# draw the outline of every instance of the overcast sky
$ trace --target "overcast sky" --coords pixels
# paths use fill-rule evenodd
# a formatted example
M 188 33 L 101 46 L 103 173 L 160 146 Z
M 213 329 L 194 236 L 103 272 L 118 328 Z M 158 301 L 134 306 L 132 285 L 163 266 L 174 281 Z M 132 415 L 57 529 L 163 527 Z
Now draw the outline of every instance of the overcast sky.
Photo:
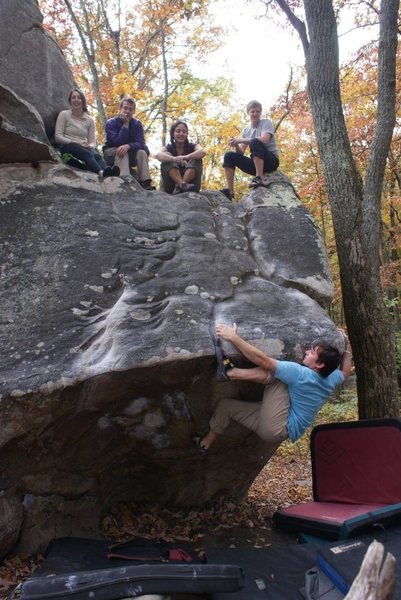
M 258 99 L 267 109 L 284 89 L 289 73 L 289 63 L 303 65 L 303 55 L 296 36 L 275 28 L 267 18 L 256 19 L 249 4 L 245 4 L 242 0 L 219 0 L 211 9 L 211 13 L 215 15 L 216 23 L 229 29 L 222 48 L 209 56 L 209 63 L 204 69 L 200 66 L 200 74 L 207 77 L 225 76 L 234 80 L 239 99 L 245 104 L 251 99 Z M 255 12 L 256 3 L 251 7 Z
M 210 9 L 216 20 L 216 24 L 228 27 L 230 32 L 225 39 L 223 48 L 211 55 L 207 67 L 200 69 L 199 75 L 207 77 L 225 76 L 234 80 L 238 98 L 245 104 L 251 99 L 258 99 L 266 110 L 270 107 L 284 90 L 290 74 L 290 64 L 294 67 L 304 65 L 304 55 L 298 35 L 290 29 L 284 30 L 274 25 L 267 17 L 255 18 L 256 14 L 264 15 L 262 3 L 246 3 L 242 0 L 220 0 Z M 346 56 L 357 49 L 362 42 L 372 36 L 372 32 L 368 30 L 350 31 L 352 27 L 351 15 L 348 19 L 344 17 L 339 28 L 340 38 L 340 59 L 345 60 Z

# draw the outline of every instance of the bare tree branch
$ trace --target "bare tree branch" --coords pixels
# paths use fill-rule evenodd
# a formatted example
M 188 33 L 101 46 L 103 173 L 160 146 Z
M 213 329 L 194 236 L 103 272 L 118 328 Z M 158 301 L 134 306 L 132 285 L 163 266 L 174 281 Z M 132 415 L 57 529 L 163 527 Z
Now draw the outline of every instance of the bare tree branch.
M 306 30 L 306 27 L 303 21 L 300 20 L 290 8 L 285 0 L 275 0 L 276 2 L 285 14 L 290 22 L 299 34 L 304 50 L 306 57 L 309 49 L 309 43 Z

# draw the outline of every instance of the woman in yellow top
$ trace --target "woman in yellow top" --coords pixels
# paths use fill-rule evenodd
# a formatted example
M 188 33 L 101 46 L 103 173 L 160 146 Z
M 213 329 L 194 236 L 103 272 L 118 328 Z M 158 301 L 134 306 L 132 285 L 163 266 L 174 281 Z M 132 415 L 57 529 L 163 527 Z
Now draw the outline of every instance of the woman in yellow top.
M 164 145 L 155 156 L 161 163 L 161 172 L 164 191 L 170 194 L 177 194 L 190 191 L 194 191 L 199 192 L 201 184 L 202 168 L 202 159 L 206 154 L 203 148 L 197 143 L 191 143 L 188 139 L 188 125 L 183 121 L 179 120 L 172 125 L 170 131 L 170 144 Z
M 99 174 L 99 178 L 115 175 L 119 175 L 119 167 L 108 167 L 105 162 L 96 149 L 95 124 L 93 118 L 88 115 L 86 100 L 84 95 L 79 89 L 73 89 L 70 94 L 68 100 L 72 109 L 61 111 L 58 116 L 55 129 L 55 141 L 59 146 L 62 153 L 70 154 L 73 157 L 84 163 L 89 171 Z

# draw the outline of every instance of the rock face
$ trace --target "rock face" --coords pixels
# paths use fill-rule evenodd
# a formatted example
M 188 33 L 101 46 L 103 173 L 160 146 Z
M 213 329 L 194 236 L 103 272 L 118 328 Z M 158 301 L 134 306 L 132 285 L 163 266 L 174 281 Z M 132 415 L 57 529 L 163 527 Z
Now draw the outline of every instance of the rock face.
M 20 98 L 34 107 L 42 117 L 47 135 L 51 140 L 54 131 L 55 123 L 58 113 L 67 107 L 69 93 L 74 84 L 71 72 L 58 45 L 43 28 L 42 23 L 43 19 L 36 0 L 0 0 L 0 84 L 9 88 Z M 0 99 L 0 108 L 4 100 Z
M 315 225 L 299 201 L 289 181 L 279 173 L 272 175 L 270 188 L 253 190 L 236 206 L 217 191 L 168 196 L 162 192 L 143 192 L 113 177 L 100 184 L 95 175 L 43 164 L 38 171 L 27 167 L 0 167 L 1 340 L 0 453 L 0 486 L 7 509 L 0 512 L 0 531 L 8 532 L 0 542 L 1 554 L 7 552 L 18 537 L 20 550 L 38 551 L 55 535 L 86 535 L 97 532 L 99 515 L 115 501 L 129 498 L 139 502 L 146 498 L 177 505 L 199 505 L 221 495 L 241 498 L 275 449 L 233 422 L 204 462 L 192 445 L 192 435 L 205 432 L 214 407 L 221 397 L 261 398 L 261 386 L 216 383 L 213 332 L 217 322 L 236 322 L 242 335 L 270 354 L 280 358 L 300 359 L 303 345 L 321 336 L 339 343 L 335 329 L 323 309 L 333 294 L 323 247 Z M 242 361 L 227 344 L 226 349 L 238 364 Z
M 56 153 L 49 143 L 44 127 L 43 121 L 37 110 L 31 105 L 17 96 L 9 88 L 0 85 L 0 163 L 12 163 L 56 160 Z

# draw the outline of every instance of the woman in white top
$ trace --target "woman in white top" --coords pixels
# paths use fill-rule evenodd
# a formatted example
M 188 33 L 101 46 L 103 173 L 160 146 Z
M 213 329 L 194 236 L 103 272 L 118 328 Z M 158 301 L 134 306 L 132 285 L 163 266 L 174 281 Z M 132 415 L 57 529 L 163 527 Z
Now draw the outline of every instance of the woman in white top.
M 59 146 L 62 154 L 70 154 L 74 158 L 84 163 L 87 169 L 92 172 L 98 173 L 100 177 L 105 177 L 113 175 L 119 175 L 119 171 L 118 167 L 115 168 L 107 167 L 105 162 L 96 149 L 95 123 L 92 117 L 88 116 L 86 100 L 84 95 L 79 89 L 73 89 L 70 94 L 68 100 L 72 109 L 61 111 L 58 116 L 55 129 L 55 141 Z

